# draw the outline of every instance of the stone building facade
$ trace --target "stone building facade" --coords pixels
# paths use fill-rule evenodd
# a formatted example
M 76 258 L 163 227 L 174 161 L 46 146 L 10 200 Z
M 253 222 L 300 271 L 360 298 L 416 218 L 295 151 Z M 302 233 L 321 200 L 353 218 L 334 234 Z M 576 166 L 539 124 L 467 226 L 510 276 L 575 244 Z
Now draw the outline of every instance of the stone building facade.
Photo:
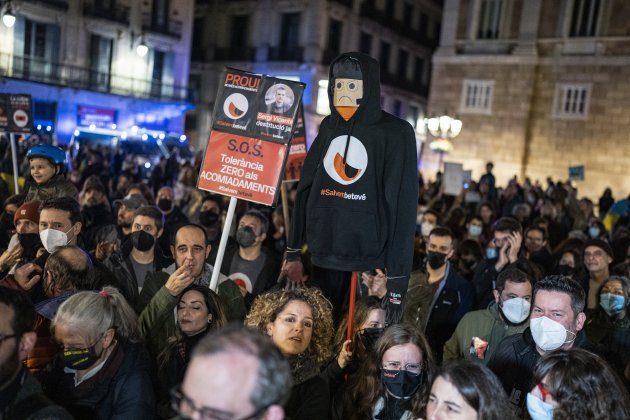
M 327 91 L 329 63 L 341 52 L 362 51 L 376 58 L 381 63 L 381 100 L 383 108 L 415 125 L 425 115 L 431 74 L 431 57 L 438 43 L 442 10 L 442 0 L 197 0 L 196 5 L 191 68 L 189 85 L 199 94 L 195 100 L 195 110 L 187 123 L 187 135 L 203 149 L 207 141 L 212 123 L 211 118 L 220 74 L 225 66 L 301 81 L 306 84 L 303 100 L 308 144 L 312 142 L 325 115 L 329 114 Z
M 630 2 L 623 0 L 446 0 L 445 4 L 440 45 L 433 59 L 433 74 L 428 112 L 457 114 L 463 123 L 463 131 L 453 140 L 454 150 L 443 160 L 463 163 L 465 169 L 473 170 L 473 179 L 478 179 L 485 170 L 485 163 L 493 160 L 498 184 L 503 186 L 513 175 L 543 182 L 549 175 L 555 179 L 568 179 L 568 167 L 584 165 L 585 181 L 574 181 L 581 194 L 597 199 L 608 185 L 619 199 L 630 192 L 630 175 L 627 168 L 630 163 L 630 22 Z M 434 177 L 439 158 L 425 148 L 422 169 L 426 177 Z

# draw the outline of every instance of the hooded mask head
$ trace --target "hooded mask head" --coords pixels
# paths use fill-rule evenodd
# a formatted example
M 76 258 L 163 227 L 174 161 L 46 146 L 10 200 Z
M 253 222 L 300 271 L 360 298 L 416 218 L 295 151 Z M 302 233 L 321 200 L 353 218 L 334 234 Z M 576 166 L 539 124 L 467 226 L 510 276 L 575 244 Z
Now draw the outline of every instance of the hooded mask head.
M 347 121 L 353 116 L 360 104 L 363 94 L 363 77 L 360 64 L 358 60 L 349 56 L 345 56 L 332 64 L 333 100 L 333 105 L 342 117 Z
M 329 97 L 332 113 L 340 116 L 347 121 L 355 115 L 360 107 L 360 119 L 364 122 L 374 121 L 380 117 L 380 79 L 378 62 L 368 55 L 357 52 L 343 53 L 331 63 L 329 75 Z

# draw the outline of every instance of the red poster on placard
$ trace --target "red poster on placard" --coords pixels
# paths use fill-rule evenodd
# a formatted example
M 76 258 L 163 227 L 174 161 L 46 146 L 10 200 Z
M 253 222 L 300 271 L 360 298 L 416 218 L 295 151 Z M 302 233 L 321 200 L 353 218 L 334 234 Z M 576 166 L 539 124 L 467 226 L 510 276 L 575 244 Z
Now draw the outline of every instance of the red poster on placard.
M 277 196 L 280 177 L 284 167 L 287 145 L 213 130 L 206 149 L 198 183 L 198 188 L 208 191 L 230 196 L 267 205 L 273 205 Z

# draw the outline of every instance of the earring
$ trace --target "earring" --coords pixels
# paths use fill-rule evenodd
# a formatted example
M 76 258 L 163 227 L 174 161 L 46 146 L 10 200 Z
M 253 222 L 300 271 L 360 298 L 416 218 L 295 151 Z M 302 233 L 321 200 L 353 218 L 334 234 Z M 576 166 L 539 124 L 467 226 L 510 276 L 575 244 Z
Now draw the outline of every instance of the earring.
M 213 319 L 209 318 L 208 319 L 207 323 L 210 324 L 212 320 Z

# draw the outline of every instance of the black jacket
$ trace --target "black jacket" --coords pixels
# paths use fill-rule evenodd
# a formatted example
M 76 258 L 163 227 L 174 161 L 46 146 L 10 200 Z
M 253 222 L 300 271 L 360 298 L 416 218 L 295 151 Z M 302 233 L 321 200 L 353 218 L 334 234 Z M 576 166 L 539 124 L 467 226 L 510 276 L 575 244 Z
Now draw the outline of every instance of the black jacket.
M 252 293 L 248 293 L 245 297 L 246 304 L 249 308 L 253 302 L 253 299 L 260 294 L 271 289 L 277 283 L 280 272 L 281 262 L 279 256 L 263 247 L 262 252 L 265 256 L 265 263 L 258 277 L 254 283 Z M 221 273 L 227 276 L 231 275 L 230 268 L 234 256 L 239 252 L 239 246 L 227 249 L 221 266 Z
M 330 402 L 330 392 L 327 382 L 319 375 L 315 375 L 309 379 L 292 387 L 290 397 L 285 406 L 286 418 L 289 420 L 319 420 L 328 418 Z
M 443 285 L 434 301 L 432 286 L 428 284 L 428 273 L 422 270 L 414 271 L 411 276 L 405 309 L 405 319 L 424 331 L 438 363 L 442 361 L 444 345 L 453 334 L 459 322 L 467 312 L 472 310 L 475 298 L 473 289 L 467 281 L 459 275 L 452 264 L 448 263 Z
M 63 408 L 55 404 L 43 394 L 40 384 L 29 372 L 26 368 L 22 368 L 22 370 L 11 384 L 6 387 L 0 393 L 0 418 L 7 419 L 44 420 L 46 419 L 65 420 L 74 418 Z M 2 405 L 5 401 L 10 403 L 6 406 Z
M 358 61 L 363 77 L 363 98 L 355 114 L 346 122 L 332 105 L 330 114 L 323 120 L 318 134 L 305 160 L 297 192 L 288 247 L 299 250 L 304 242 L 308 243 L 314 265 L 324 268 L 345 271 L 361 271 L 378 268 L 387 268 L 389 277 L 402 277 L 406 281 L 411 270 L 418 194 L 417 169 L 417 155 L 414 130 L 410 124 L 381 110 L 380 101 L 379 66 L 377 61 L 363 53 L 347 53 L 337 58 L 331 65 L 328 94 L 332 104 L 334 81 L 332 70 L 334 63 L 347 56 Z
M 114 274 L 118 284 L 125 289 L 120 291 L 126 296 L 129 296 L 128 301 L 133 307 L 139 295 L 138 288 L 138 284 L 130 257 L 133 246 L 130 240 L 126 240 L 122 245 L 120 250 L 114 253 L 102 263 Z M 154 249 L 153 272 L 159 271 L 171 264 L 172 260 L 166 257 L 156 242 Z
M 119 348 L 112 353 L 100 372 L 77 387 L 74 386 L 74 376 L 64 372 L 64 366 L 58 356 L 42 375 L 42 386 L 45 392 L 52 400 L 65 407 L 77 418 L 88 418 L 92 420 L 109 419 L 125 420 L 130 419 L 153 419 L 155 412 L 155 400 L 150 376 L 149 355 L 142 344 L 126 344 L 118 343 Z
M 509 336 L 503 339 L 489 361 L 488 366 L 497 376 L 503 385 L 511 404 L 515 405 L 523 409 L 526 403 L 526 397 L 533 387 L 532 378 L 534 368 L 541 356 L 538 352 L 529 327 L 522 333 Z M 572 346 L 594 351 L 594 347 L 587 339 L 585 332 L 580 330 Z

